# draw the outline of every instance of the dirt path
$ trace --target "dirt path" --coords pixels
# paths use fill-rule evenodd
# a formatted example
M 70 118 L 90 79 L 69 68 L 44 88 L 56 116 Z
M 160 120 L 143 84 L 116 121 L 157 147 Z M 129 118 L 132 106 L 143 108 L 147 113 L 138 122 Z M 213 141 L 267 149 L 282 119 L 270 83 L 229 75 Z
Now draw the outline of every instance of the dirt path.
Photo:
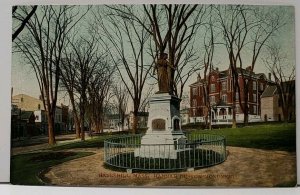
M 232 147 L 227 147 L 229 154 L 227 160 L 223 163 L 219 165 L 207 168 L 196 170 L 192 172 L 170 173 L 133 173 L 133 174 L 108 170 L 103 167 L 103 149 L 85 149 L 85 151 L 92 151 L 96 153 L 95 155 L 73 160 L 56 166 L 51 168 L 44 176 L 51 184 L 66 186 L 66 185 L 79 186 L 119 185 L 134 186 L 242 186 L 246 187 L 273 186 L 285 184 L 296 180 L 296 157 L 295 153 L 291 153 L 280 151 L 270 151 L 255 149 Z

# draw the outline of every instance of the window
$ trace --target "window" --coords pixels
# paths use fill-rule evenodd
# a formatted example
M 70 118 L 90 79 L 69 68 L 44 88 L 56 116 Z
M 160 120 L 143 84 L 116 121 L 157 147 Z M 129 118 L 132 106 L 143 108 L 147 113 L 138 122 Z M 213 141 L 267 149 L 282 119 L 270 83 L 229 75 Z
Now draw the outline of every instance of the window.
M 253 102 L 257 102 L 257 98 L 256 94 L 253 94 Z
M 240 93 L 236 92 L 236 100 L 239 100 L 239 94 Z
M 39 116 L 37 114 L 35 117 L 35 120 L 39 120 Z
M 239 113 L 240 111 L 240 105 L 237 104 L 236 107 L 236 113 Z
M 222 81 L 222 90 L 225 91 L 227 90 L 227 84 L 225 80 L 223 83 Z
M 213 104 L 215 103 L 215 96 L 210 96 L 210 103 Z
M 193 101 L 193 106 L 196 107 L 197 105 L 197 100 L 195 98 Z
M 222 101 L 225 103 L 227 103 L 227 95 L 222 95 Z
M 255 104 L 253 107 L 253 114 L 257 114 L 257 106 Z
M 40 106 L 41 107 L 39 103 L 38 105 L 38 110 L 40 110 Z
M 257 85 L 256 87 L 256 81 L 253 81 L 253 90 L 256 90 Z
M 197 95 L 197 88 L 195 87 L 196 88 L 192 88 L 193 92 L 193 95 Z
M 210 90 L 211 92 L 215 92 L 215 84 L 211 84 L 210 86 Z
M 21 98 L 21 102 L 25 101 L 24 100 L 22 96 Z

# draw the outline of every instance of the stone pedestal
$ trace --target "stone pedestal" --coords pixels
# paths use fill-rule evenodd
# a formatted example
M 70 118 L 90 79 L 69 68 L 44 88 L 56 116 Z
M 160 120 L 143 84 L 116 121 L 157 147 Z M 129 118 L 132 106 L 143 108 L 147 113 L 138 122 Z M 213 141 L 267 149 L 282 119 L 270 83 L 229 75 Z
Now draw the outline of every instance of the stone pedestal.
M 180 110 L 179 112 L 180 104 L 180 99 L 175 96 L 171 95 L 167 93 L 158 93 L 153 96 L 149 99 L 150 109 L 149 107 L 148 128 L 146 134 L 142 137 L 141 142 L 141 147 L 134 150 L 135 157 L 154 158 L 164 158 L 177 159 L 177 153 L 183 149 L 180 145 L 186 142 L 186 138 L 183 133 L 181 129 Z

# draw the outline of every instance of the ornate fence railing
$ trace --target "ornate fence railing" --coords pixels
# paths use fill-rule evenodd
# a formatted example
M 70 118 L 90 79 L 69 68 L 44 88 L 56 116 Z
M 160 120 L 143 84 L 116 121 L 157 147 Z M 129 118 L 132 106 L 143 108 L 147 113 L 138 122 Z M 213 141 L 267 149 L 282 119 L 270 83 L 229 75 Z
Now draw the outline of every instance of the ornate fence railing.
M 169 170 L 185 170 L 191 168 L 198 168 L 211 166 L 219 164 L 226 160 L 226 141 L 223 136 L 210 134 L 187 134 L 185 142 L 178 143 L 174 140 L 174 144 L 141 144 L 141 139 L 142 135 L 129 135 L 118 137 L 108 139 L 104 141 L 104 160 L 107 165 L 120 168 L 136 170 L 150 170 L 148 171 L 156 170 L 160 171 Z M 170 153 L 176 151 L 176 158 Z

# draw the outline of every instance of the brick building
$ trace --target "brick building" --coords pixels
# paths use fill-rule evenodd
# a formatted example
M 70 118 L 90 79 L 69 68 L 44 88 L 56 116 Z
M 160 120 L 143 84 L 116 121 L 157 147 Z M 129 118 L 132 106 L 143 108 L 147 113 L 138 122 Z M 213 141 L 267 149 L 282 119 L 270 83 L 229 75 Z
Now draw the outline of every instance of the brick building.
M 267 85 L 273 85 L 270 74 L 268 79 L 264 73 L 254 73 L 250 74 L 249 68 L 244 69 L 238 68 L 238 84 L 241 91 L 240 96 L 237 91 L 234 95 L 233 92 L 233 81 L 232 74 L 230 68 L 223 71 L 219 71 L 217 67 L 217 69 L 211 71 L 210 75 L 206 77 L 210 79 L 209 94 L 209 101 L 211 108 L 212 124 L 229 124 L 232 122 L 233 100 L 233 94 L 236 98 L 236 116 L 237 122 L 242 122 L 244 118 L 244 114 L 239 103 L 239 98 L 241 98 L 241 104 L 245 103 L 244 90 L 244 82 L 242 77 L 242 73 L 249 83 L 248 97 L 249 115 L 249 122 L 261 121 L 260 113 L 261 111 L 261 107 L 260 98 Z M 205 122 L 205 116 L 208 111 L 204 103 L 204 79 L 202 79 L 198 76 L 197 82 L 190 85 L 190 122 Z

